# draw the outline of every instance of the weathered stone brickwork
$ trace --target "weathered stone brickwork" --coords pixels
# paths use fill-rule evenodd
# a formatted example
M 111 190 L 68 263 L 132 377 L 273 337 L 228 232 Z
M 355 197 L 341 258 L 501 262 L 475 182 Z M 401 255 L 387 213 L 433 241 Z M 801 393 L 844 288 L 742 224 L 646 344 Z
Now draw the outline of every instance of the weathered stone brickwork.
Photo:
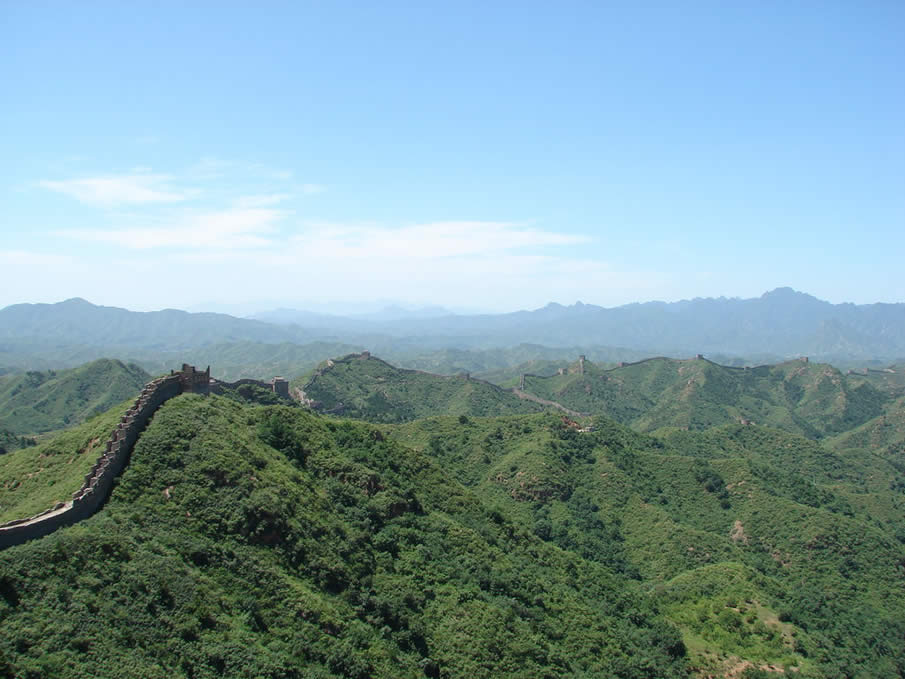
M 30 539 L 46 535 L 60 527 L 70 525 L 93 515 L 106 500 L 111 492 L 115 480 L 127 463 L 133 447 L 139 436 L 157 409 L 169 399 L 182 393 L 189 392 L 207 394 L 209 389 L 209 366 L 206 372 L 197 371 L 193 366 L 184 364 L 182 370 L 154 380 L 144 387 L 134 405 L 127 410 L 106 443 L 104 451 L 85 478 L 82 487 L 72 495 L 71 501 L 59 503 L 54 507 L 33 517 L 13 521 L 0 525 L 0 549 L 22 543 Z
M 227 389 L 234 390 L 243 385 L 253 385 L 270 390 L 277 395 L 283 398 L 290 399 L 291 397 L 289 385 L 289 381 L 282 377 L 276 376 L 269 382 L 248 378 L 243 378 L 233 382 L 225 382 L 215 379 L 209 381 L 209 393 L 223 395 Z
M 290 399 L 289 381 L 279 376 L 273 378 L 271 385 L 274 393 L 279 396 L 286 399 Z

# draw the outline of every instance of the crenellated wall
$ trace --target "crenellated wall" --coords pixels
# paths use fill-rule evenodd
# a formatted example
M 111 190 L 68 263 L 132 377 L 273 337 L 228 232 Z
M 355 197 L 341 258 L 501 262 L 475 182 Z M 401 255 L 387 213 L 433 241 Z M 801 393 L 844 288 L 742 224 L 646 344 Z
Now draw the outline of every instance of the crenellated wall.
M 276 376 L 269 382 L 248 378 L 243 378 L 233 382 L 226 382 L 215 379 L 209 380 L 209 393 L 223 395 L 227 389 L 234 390 L 244 385 L 253 385 L 270 390 L 278 396 L 283 398 L 290 399 L 289 381 L 280 376 Z
M 209 369 L 205 372 L 197 371 L 193 366 L 183 365 L 183 370 L 154 380 L 145 386 L 133 406 L 128 409 L 107 440 L 104 451 L 86 476 L 81 488 L 73 494 L 71 501 L 58 504 L 52 508 L 32 517 L 8 522 L 0 526 L 0 549 L 20 544 L 30 539 L 46 535 L 60 527 L 70 525 L 93 515 L 108 498 L 115 480 L 127 463 L 133 447 L 139 436 L 157 409 L 167 400 L 184 392 L 208 393 Z

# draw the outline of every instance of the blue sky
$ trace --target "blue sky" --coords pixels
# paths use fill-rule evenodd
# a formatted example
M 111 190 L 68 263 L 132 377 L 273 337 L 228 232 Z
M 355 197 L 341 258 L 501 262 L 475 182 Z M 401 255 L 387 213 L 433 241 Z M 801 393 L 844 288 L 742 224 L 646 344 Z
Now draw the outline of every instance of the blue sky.
M 905 301 L 905 3 L 824 1 L 725 3 L 259 3 L 3 3 L 0 7 L 0 305 L 84 297 L 94 302 L 144 310 L 167 307 L 249 310 L 279 305 L 340 310 L 382 300 L 504 311 L 579 300 L 605 305 L 706 296 L 753 296 L 785 284 L 835 302 Z

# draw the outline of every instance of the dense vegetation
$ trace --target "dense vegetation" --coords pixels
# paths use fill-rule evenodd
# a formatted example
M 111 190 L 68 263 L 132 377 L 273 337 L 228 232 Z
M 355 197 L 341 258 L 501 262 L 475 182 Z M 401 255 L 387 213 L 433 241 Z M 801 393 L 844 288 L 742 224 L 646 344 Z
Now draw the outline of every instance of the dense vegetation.
M 775 427 L 815 438 L 847 431 L 883 413 L 891 398 L 889 393 L 860 378 L 853 379 L 829 365 L 795 361 L 746 369 L 722 366 L 704 359 L 684 360 L 656 358 L 605 371 L 586 360 L 582 375 L 574 365 L 565 375 L 525 378 L 525 390 L 545 399 L 556 401 L 580 412 L 606 415 L 642 431 L 652 431 L 664 427 L 684 427 L 698 430 L 742 420 Z
M 314 401 L 318 410 L 379 422 L 403 422 L 440 412 L 460 415 L 496 415 L 540 412 L 544 408 L 533 402 L 520 399 L 510 392 L 491 384 L 461 376 L 446 377 L 415 371 L 396 368 L 377 358 L 360 358 L 357 354 L 332 361 L 318 370 L 303 386 L 306 397 Z
M 643 582 L 664 615 L 681 629 L 693 665 L 703 673 L 726 673 L 747 663 L 760 667 L 798 668 L 799 676 L 862 677 L 897 676 L 905 670 L 905 598 L 903 594 L 905 543 L 905 476 L 896 464 L 864 455 L 856 464 L 810 440 L 765 427 L 734 425 L 699 433 L 675 429 L 663 438 L 644 437 L 598 417 L 594 433 L 581 433 L 557 415 L 485 419 L 442 417 L 424 419 L 391 430 L 395 438 L 440 460 L 445 469 L 473 491 L 504 508 L 542 539 Z M 874 515 L 877 506 L 891 508 L 883 518 Z
M 25 447 L 36 445 L 36 441 L 33 437 L 19 436 L 6 429 L 0 428 L 0 455 Z
M 133 364 L 127 365 L 118 360 L 102 359 L 73 369 L 57 371 L 32 371 L 22 374 L 0 377 L 0 427 L 16 435 L 40 433 L 59 429 L 79 423 L 138 393 L 151 378 L 144 370 Z
M 608 371 L 586 361 L 584 372 L 528 379 L 526 389 L 634 424 L 635 431 L 601 415 L 575 421 L 484 382 L 399 370 L 380 360 L 351 356 L 321 368 L 305 389 L 325 407 L 372 420 L 373 424 L 312 414 L 252 384 L 216 397 L 179 396 L 157 412 L 105 509 L 84 523 L 0 553 L 0 676 L 525 677 L 775 676 L 780 669 L 806 679 L 905 675 L 905 404 L 898 373 L 841 374 L 829 366 L 796 362 L 747 370 L 727 369 L 704 360 L 657 360 Z M 29 516 L 71 495 L 125 407 L 123 403 L 44 443 L 0 456 L 0 521 Z
M 632 582 L 603 565 L 543 541 L 509 515 L 459 484 L 427 457 L 388 439 L 368 424 L 325 420 L 295 408 L 243 406 L 225 398 L 182 396 L 165 404 L 137 444 L 130 464 L 107 506 L 91 520 L 0 553 L 0 674 L 33 677 L 501 677 L 686 677 L 685 648 L 676 630 L 657 615 L 652 601 Z

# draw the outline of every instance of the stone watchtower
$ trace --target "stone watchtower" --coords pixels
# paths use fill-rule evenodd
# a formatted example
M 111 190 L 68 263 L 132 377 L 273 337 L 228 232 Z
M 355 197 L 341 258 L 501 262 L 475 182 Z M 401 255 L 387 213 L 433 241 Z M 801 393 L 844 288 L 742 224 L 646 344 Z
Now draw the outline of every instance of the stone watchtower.
M 210 366 L 203 372 L 198 370 L 193 366 L 187 364 L 183 364 L 182 369 L 179 373 L 180 389 L 182 393 L 189 393 L 210 394 Z
M 272 390 L 277 396 L 287 399 L 290 399 L 289 381 L 281 376 L 275 376 L 271 382 Z
M 578 359 L 578 371 L 579 375 L 583 375 L 584 373 L 584 364 L 586 359 L 585 355 L 580 355 Z

